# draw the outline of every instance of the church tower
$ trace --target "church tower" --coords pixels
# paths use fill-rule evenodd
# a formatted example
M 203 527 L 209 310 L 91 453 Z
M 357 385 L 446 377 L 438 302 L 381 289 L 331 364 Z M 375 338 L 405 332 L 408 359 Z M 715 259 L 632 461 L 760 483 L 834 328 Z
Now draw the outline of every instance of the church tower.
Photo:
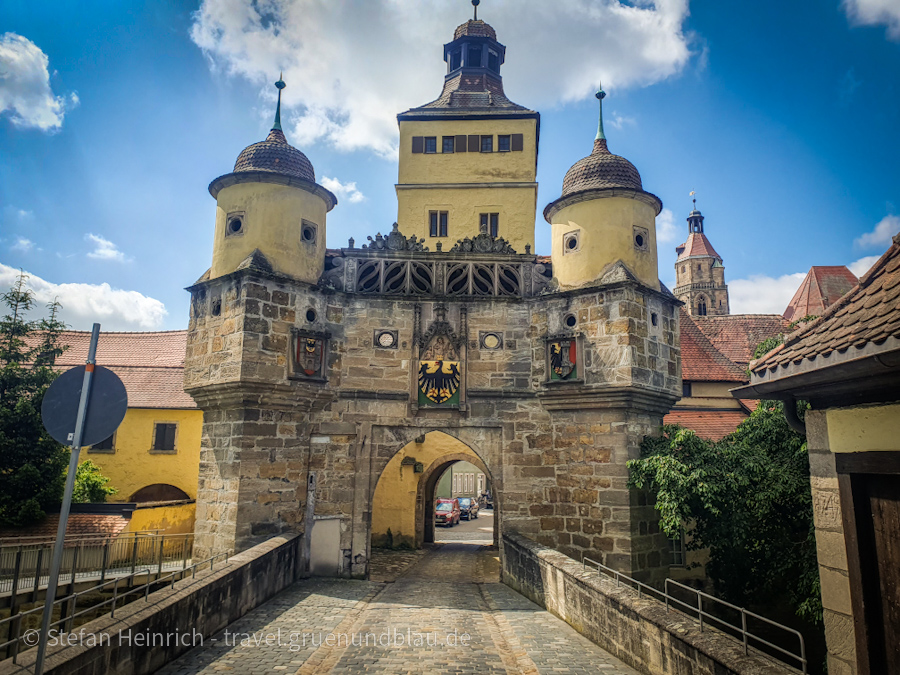
M 704 233 L 704 217 L 696 208 L 696 200 L 694 200 L 694 208 L 688 217 L 689 233 L 687 240 L 675 249 L 678 256 L 675 264 L 676 276 L 676 284 L 673 293 L 680 300 L 685 303 L 685 311 L 692 316 L 717 316 L 730 314 L 728 289 L 724 279 L 724 266 L 721 256 L 717 253 Z
M 475 18 L 457 27 L 452 41 L 443 46 L 447 70 L 442 93 L 436 100 L 398 115 L 400 133 L 399 178 L 397 186 L 399 230 L 409 236 L 424 238 L 429 250 L 449 250 L 458 240 L 484 232 L 504 239 L 520 254 L 533 247 L 537 191 L 536 175 L 540 114 L 508 100 L 505 94 L 500 69 L 505 60 L 505 46 L 498 42 L 495 30 L 477 17 L 477 3 Z

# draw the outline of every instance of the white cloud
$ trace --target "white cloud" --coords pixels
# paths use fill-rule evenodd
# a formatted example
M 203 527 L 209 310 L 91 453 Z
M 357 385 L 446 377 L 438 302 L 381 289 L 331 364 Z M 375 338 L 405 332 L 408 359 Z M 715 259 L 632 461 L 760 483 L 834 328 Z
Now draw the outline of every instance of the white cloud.
M 286 87 L 283 101 L 293 124 L 292 141 L 301 146 L 321 140 L 341 150 L 370 149 L 383 156 L 393 157 L 397 142 L 396 113 L 434 100 L 440 93 L 445 68 L 441 46 L 452 38 L 454 28 L 470 17 L 470 6 L 438 0 L 414 0 L 322 2 L 318 0 L 267 0 L 253 3 L 236 0 L 204 0 L 195 14 L 191 37 L 209 58 L 212 68 L 259 83 L 266 99 L 274 101 L 275 90 L 270 83 L 283 68 Z M 593 95 L 601 81 L 607 90 L 648 85 L 678 73 L 692 56 L 682 26 L 688 15 L 688 0 L 647 0 L 626 4 L 617 0 L 573 0 L 565 3 L 542 0 L 493 0 L 480 15 L 497 29 L 499 41 L 509 47 L 503 71 L 507 96 L 520 104 L 536 108 L 576 101 Z
M 880 258 L 880 256 L 867 256 L 847 265 L 848 269 L 858 278 L 864 275 Z
M 90 258 L 102 260 L 110 260 L 120 262 L 126 262 L 130 260 L 120 251 L 114 243 L 98 235 L 90 234 L 85 234 L 85 240 L 94 244 L 94 250 L 87 254 Z
M 365 196 L 358 190 L 355 182 L 341 183 L 339 179 L 326 177 L 321 177 L 321 185 L 339 197 L 345 197 L 351 203 L 358 203 L 365 200 Z
M 852 23 L 859 25 L 877 25 L 884 24 L 887 28 L 887 34 L 891 39 L 900 40 L 900 4 L 895 0 L 844 0 L 843 4 L 845 11 Z
M 735 314 L 782 314 L 807 274 L 802 272 L 780 276 L 777 279 L 763 275 L 754 275 L 747 279 L 739 279 L 728 282 L 731 311 Z
M 618 114 L 620 113 L 613 112 L 610 116 L 608 120 L 605 120 L 605 125 L 617 130 L 621 130 L 626 126 L 635 126 L 637 122 L 634 118 Z
M 150 330 L 160 328 L 167 313 L 164 304 L 160 301 L 137 292 L 110 288 L 108 283 L 96 284 L 70 283 L 55 284 L 30 274 L 26 285 L 33 290 L 38 309 L 35 316 L 43 316 L 44 305 L 54 300 L 61 302 L 60 319 L 75 329 L 90 329 L 93 322 L 100 322 L 104 330 Z M 0 263 L 0 289 L 6 290 L 12 286 L 18 277 L 20 271 Z
M 71 94 L 67 97 L 55 95 L 50 87 L 47 55 L 30 40 L 14 33 L 0 34 L 0 112 L 10 111 L 13 124 L 23 127 L 37 128 L 46 131 L 55 131 L 61 128 L 66 110 L 78 104 L 77 94 Z
M 656 234 L 658 243 L 666 243 L 675 241 L 677 237 L 677 229 L 674 220 L 674 215 L 672 211 L 664 207 L 656 219 Z
M 891 243 L 893 236 L 900 232 L 900 217 L 891 215 L 885 217 L 877 224 L 872 232 L 864 234 L 855 240 L 854 244 L 859 247 L 864 248 L 880 247 L 887 248 Z
M 32 250 L 34 246 L 34 242 L 26 238 L 22 237 L 17 237 L 16 243 L 10 247 L 11 250 L 20 252 L 27 253 Z

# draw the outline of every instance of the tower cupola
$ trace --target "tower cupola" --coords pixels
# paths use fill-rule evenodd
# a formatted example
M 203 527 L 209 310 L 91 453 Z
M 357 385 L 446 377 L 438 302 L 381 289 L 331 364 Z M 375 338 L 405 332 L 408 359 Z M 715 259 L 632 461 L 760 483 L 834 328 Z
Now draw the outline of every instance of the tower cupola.
M 606 94 L 601 88 L 596 95 L 599 105 L 598 127 L 591 154 L 573 164 L 564 177 L 561 197 L 546 206 L 543 216 L 552 227 L 552 257 L 554 274 L 562 289 L 588 285 L 596 281 L 611 264 L 621 262 L 643 283 L 654 289 L 659 289 L 657 264 L 655 218 L 662 211 L 662 204 L 658 197 L 644 190 L 639 172 L 630 161 L 609 151 L 603 125 L 602 102 Z
M 303 152 L 288 143 L 281 126 L 281 93 L 286 85 L 280 77 L 275 85 L 278 89 L 278 101 L 273 126 L 265 140 L 248 146 L 239 154 L 232 172 L 215 179 L 209 186 L 209 192 L 217 201 L 216 230 L 210 279 L 235 272 L 249 258 L 259 261 L 261 255 L 273 271 L 316 284 L 323 270 L 325 250 L 325 216 L 337 203 L 335 196 L 316 182 L 313 165 Z

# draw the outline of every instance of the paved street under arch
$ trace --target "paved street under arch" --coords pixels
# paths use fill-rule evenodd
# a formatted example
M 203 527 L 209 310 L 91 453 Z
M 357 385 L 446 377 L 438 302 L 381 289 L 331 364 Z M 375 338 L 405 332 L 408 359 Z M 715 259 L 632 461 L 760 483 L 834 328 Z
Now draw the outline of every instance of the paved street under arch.
M 474 674 L 563 673 L 601 675 L 638 675 L 635 671 L 526 598 L 499 582 L 498 552 L 479 540 L 483 535 L 475 534 L 472 541 L 451 541 L 423 551 L 377 552 L 373 556 L 371 581 L 308 579 L 297 583 L 159 672 L 173 675 L 228 672 L 243 673 L 289 672 L 303 675 L 317 673 L 470 673 Z M 480 518 L 467 528 L 476 533 L 482 523 Z

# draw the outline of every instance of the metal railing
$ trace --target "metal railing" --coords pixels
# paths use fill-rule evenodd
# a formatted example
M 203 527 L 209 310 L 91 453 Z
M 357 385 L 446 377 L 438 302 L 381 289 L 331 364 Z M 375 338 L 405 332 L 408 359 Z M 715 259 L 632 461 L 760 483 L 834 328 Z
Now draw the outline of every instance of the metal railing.
M 197 570 L 208 564 L 211 573 L 214 569 L 215 561 L 224 556 L 224 564 L 228 565 L 228 558 L 231 553 L 229 550 L 187 567 L 185 558 L 185 566 L 163 577 L 160 572 L 147 568 L 109 580 L 90 588 L 55 600 L 52 607 L 60 606 L 60 618 L 50 623 L 50 630 L 62 626 L 60 633 L 70 633 L 77 618 L 92 613 L 98 618 L 107 612 L 97 613 L 98 609 L 111 605 L 109 616 L 114 619 L 116 607 L 132 601 L 125 600 L 129 596 L 143 594 L 145 601 L 149 603 L 149 595 L 153 586 L 157 586 L 157 590 L 167 585 L 172 588 L 176 582 L 187 577 L 188 573 L 195 579 Z M 0 644 L 0 652 L 5 652 L 7 658 L 12 657 L 12 661 L 16 664 L 24 636 L 35 635 L 34 629 L 28 629 L 23 633 L 23 620 L 30 615 L 42 614 L 48 606 L 41 606 L 0 620 L 0 632 L 6 626 L 6 641 Z M 112 597 L 78 611 L 78 598 L 89 594 L 101 592 L 112 584 Z M 125 586 L 126 590 L 120 594 L 119 585 L 124 580 L 132 579 L 147 574 L 149 581 L 143 585 L 132 588 Z M 36 645 L 36 641 L 25 642 L 26 649 Z M 156 578 L 150 578 L 156 572 Z
M 670 611 L 670 602 L 681 606 L 685 609 L 671 608 L 690 618 L 699 620 L 700 633 L 704 628 L 704 618 L 709 622 L 714 622 L 741 635 L 745 655 L 749 653 L 750 648 L 764 656 L 773 658 L 773 655 L 759 649 L 756 645 L 750 644 L 751 639 L 799 662 L 801 672 L 805 674 L 808 666 L 804 638 L 799 631 L 769 619 L 760 615 L 668 578 L 665 581 L 664 592 L 589 558 L 583 557 L 583 570 L 587 569 L 588 563 L 596 567 L 598 574 L 602 572 L 615 579 L 617 588 L 621 586 L 621 580 L 627 581 L 626 587 L 636 590 L 640 599 L 645 593 L 650 597 L 665 603 L 666 611 Z M 748 616 L 796 636 L 799 640 L 799 655 L 752 633 L 747 626 Z M 704 610 L 703 599 L 719 604 L 741 614 L 741 626 L 736 625 Z M 668 593 L 670 584 L 696 596 L 696 601 L 693 605 Z M 726 630 L 720 630 L 721 633 L 733 639 L 738 639 Z
M 99 578 L 102 583 L 109 576 L 134 573 L 139 567 L 155 566 L 161 570 L 189 560 L 193 542 L 193 534 L 160 535 L 155 531 L 145 531 L 116 536 L 83 536 L 66 539 L 59 581 L 59 585 L 68 584 L 73 585 L 78 580 Z M 0 547 L 0 594 L 10 594 L 12 611 L 22 595 L 27 603 L 37 601 L 41 588 L 45 588 L 49 580 L 49 570 L 53 543 L 44 541 Z

